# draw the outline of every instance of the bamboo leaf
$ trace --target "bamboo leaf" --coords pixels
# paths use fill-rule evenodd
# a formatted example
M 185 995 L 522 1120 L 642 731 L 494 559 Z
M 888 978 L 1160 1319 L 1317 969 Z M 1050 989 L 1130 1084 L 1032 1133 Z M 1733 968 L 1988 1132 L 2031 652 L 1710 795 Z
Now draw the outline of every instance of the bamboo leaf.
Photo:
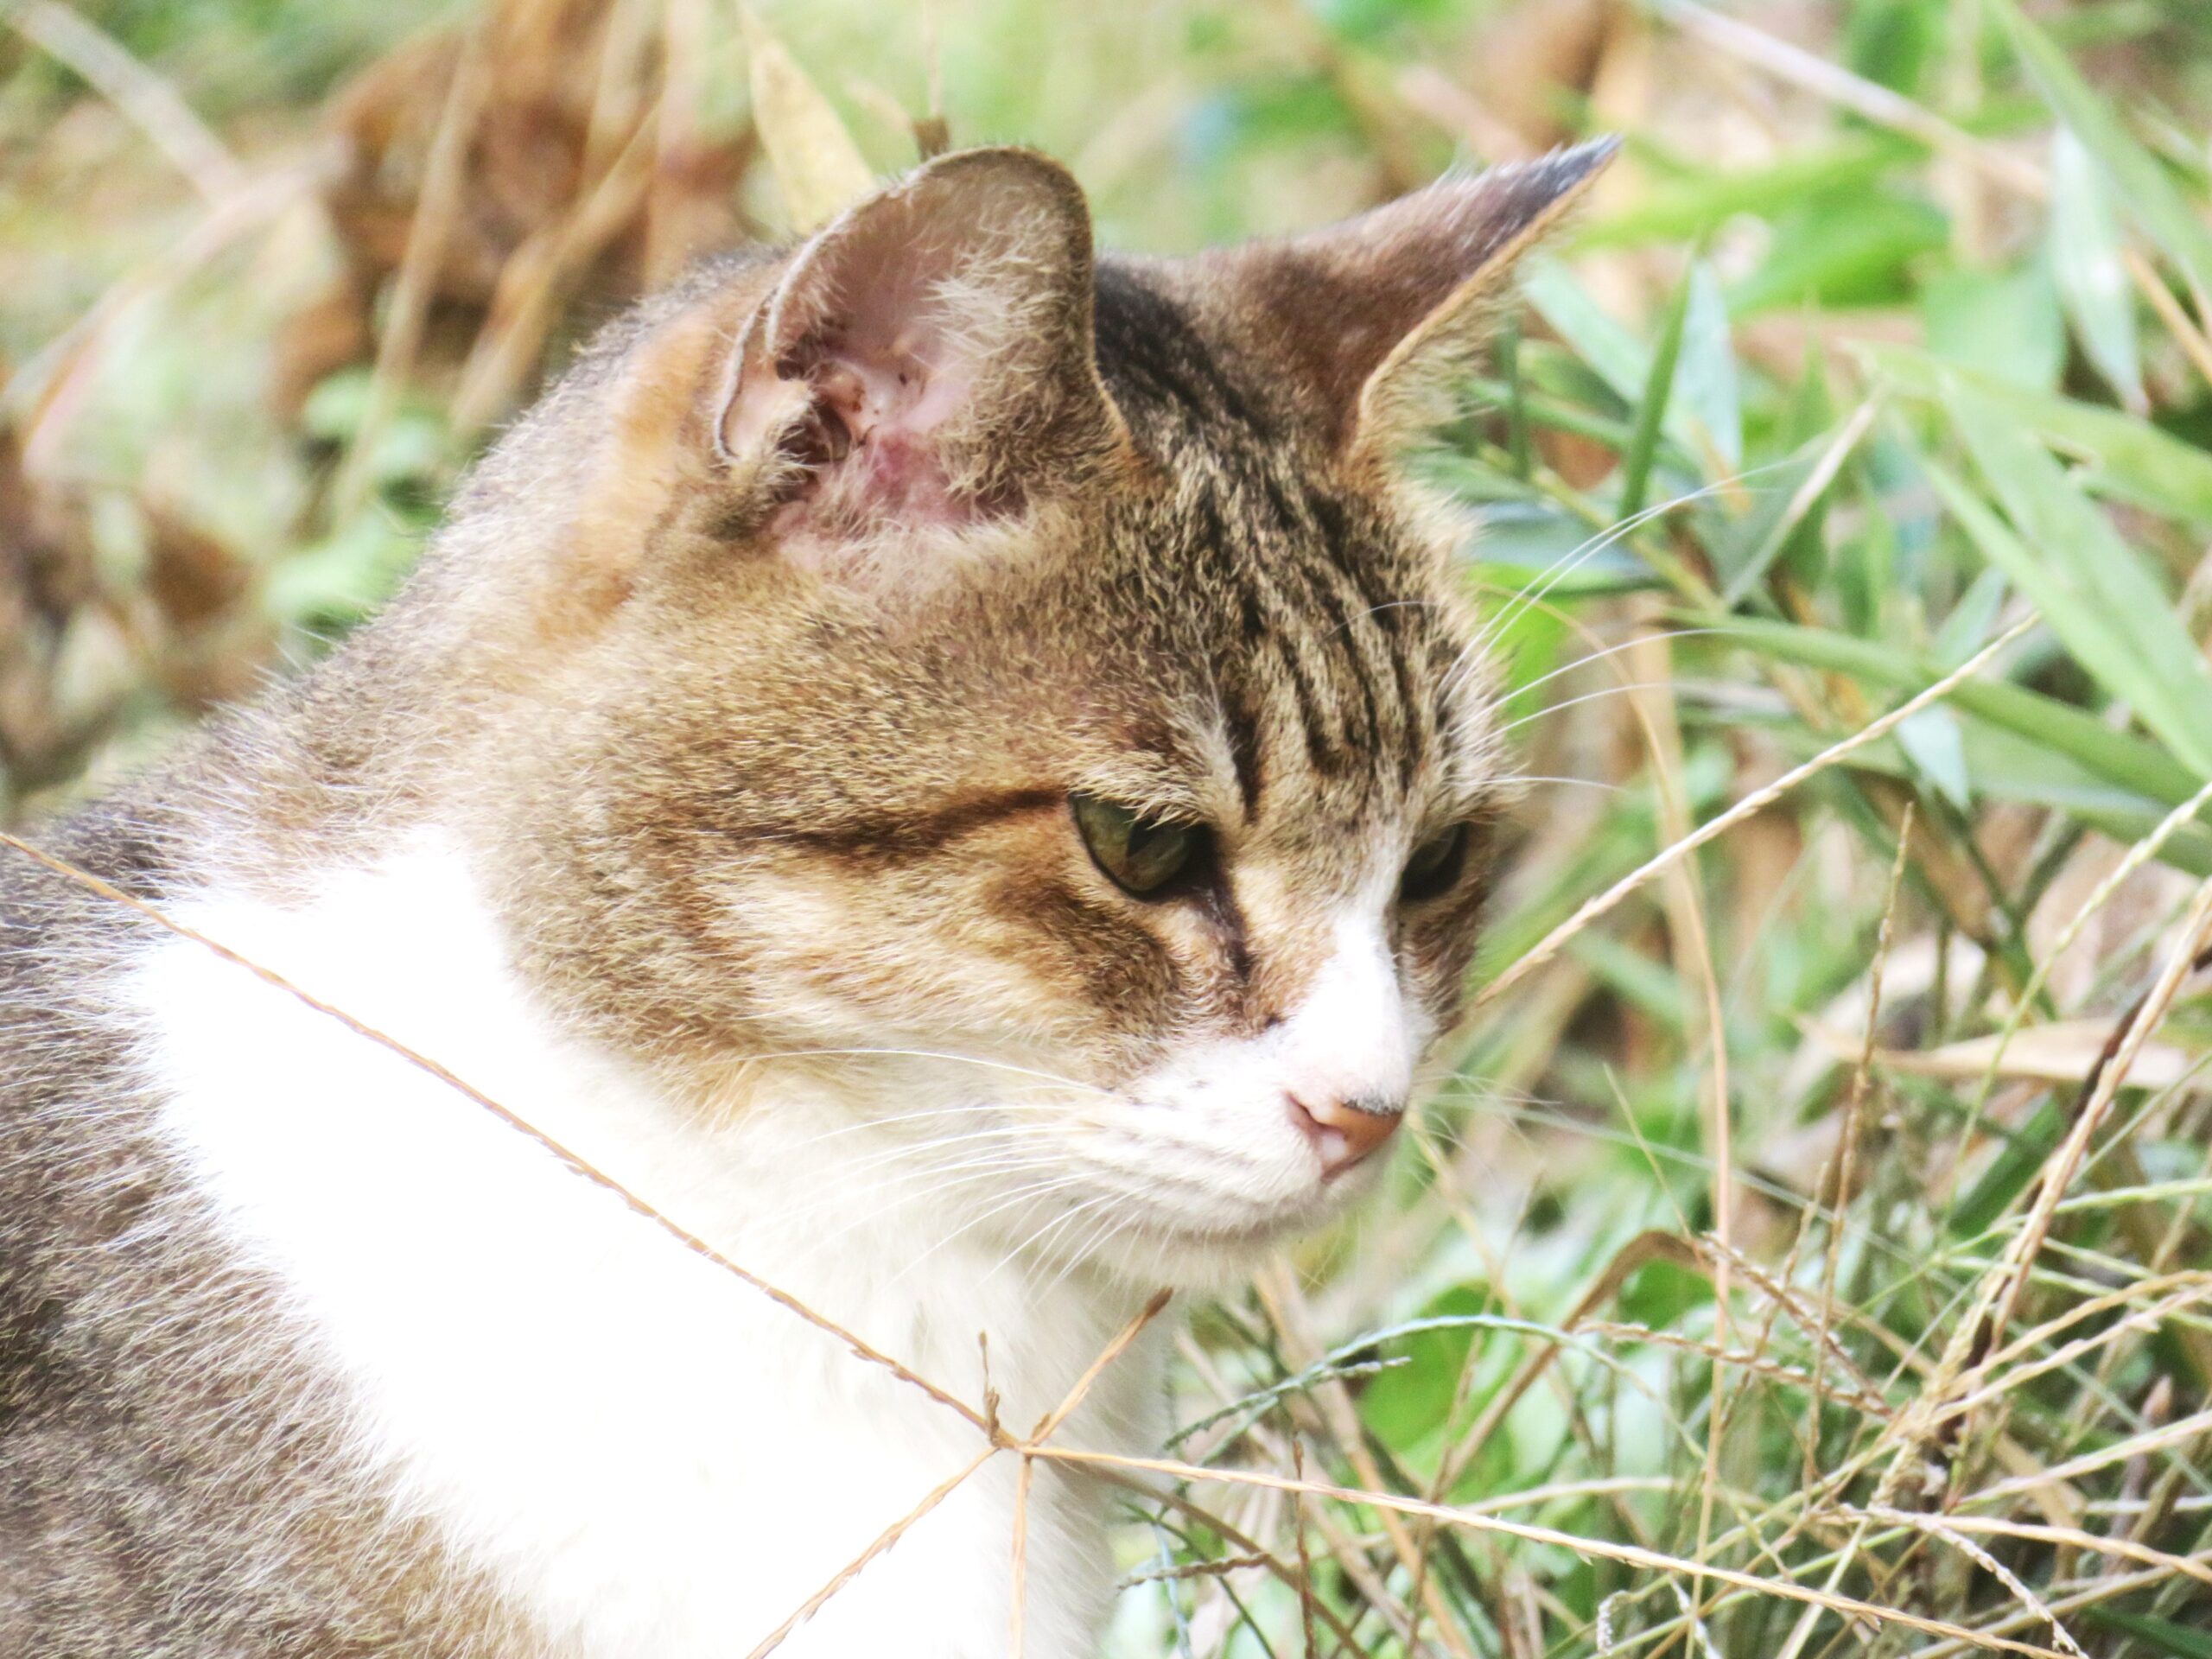
M 1947 400 L 1952 418 L 2019 533 L 2013 535 L 1979 499 L 1931 465 L 1929 474 L 1978 546 L 2033 601 L 2054 630 L 2101 684 L 2123 699 L 2176 755 L 2201 774 L 2212 774 L 2212 676 L 2195 643 L 2173 614 L 2171 600 L 2143 562 L 2039 443 L 2023 434 L 2008 410 L 1980 393 L 1958 386 Z
M 1723 606 L 1732 609 L 1742 602 L 1785 549 L 1808 528 L 1816 533 L 1810 544 L 1816 550 L 1819 520 L 1844 464 L 1871 424 L 1874 410 L 1869 404 L 1836 431 L 1821 434 L 1804 443 L 1789 460 L 1769 471 L 1754 508 L 1718 556 L 1718 563 L 1729 579 L 1721 598 Z
M 2113 729 L 2085 711 L 2035 691 L 1993 678 L 1965 681 L 1953 690 L 1948 702 L 1970 716 L 2030 741 L 2134 798 L 2165 810 L 2195 793 L 2200 780 L 2154 743 Z M 1728 632 L 1738 643 L 1782 660 L 1840 674 L 1899 691 L 1917 692 L 1942 677 L 1948 665 L 1874 640 L 1821 629 L 1751 619 L 1732 619 Z
M 1708 260 L 1699 258 L 1691 264 L 1688 278 L 1685 327 L 1675 398 L 1704 445 L 1700 453 L 1708 450 L 1732 474 L 1742 468 L 1744 454 L 1740 385 L 1732 335 L 1731 321 L 1718 276 Z
M 1629 446 L 1623 456 L 1620 468 L 1621 487 L 1616 514 L 1624 521 L 1635 518 L 1643 510 L 1661 432 L 1673 396 L 1691 297 L 1691 283 L 1686 276 L 1669 308 L 1647 378 Z
M 1938 705 L 1921 710 L 1898 726 L 1897 734 L 1900 747 L 1937 791 L 1962 814 L 1971 810 L 1971 788 L 1963 737 L 1956 714 Z
M 2037 264 L 2010 271 L 1954 270 L 1931 279 L 1921 295 L 1929 352 L 1948 362 L 1969 367 L 2007 386 L 2048 393 L 2056 388 L 2065 365 L 2066 330 L 2062 299 L 2050 274 Z
M 2155 1644 L 2152 1651 L 2168 1659 L 2212 1659 L 2212 1636 L 2162 1618 L 2092 1606 L 2084 1610 L 2089 1621 L 2124 1633 L 2147 1643 Z
M 1927 463 L 1927 476 L 1950 513 L 1979 550 L 2029 599 L 2078 661 L 2112 694 L 2139 709 L 2139 696 L 2158 704 L 2162 694 L 2139 658 L 2131 652 L 2124 632 L 2113 625 L 2093 593 L 2086 592 L 2068 570 L 2044 558 L 2012 530 L 1996 512 L 1955 475 L 1931 461 Z
M 1522 286 L 1528 302 L 1618 397 L 1632 408 L 1638 406 L 1651 377 L 1652 355 L 1630 332 L 1604 310 L 1564 264 L 1554 258 L 1538 256 L 1524 264 Z
M 2212 457 L 2141 419 L 2117 410 L 1999 384 L 1964 367 L 1938 363 L 1925 354 L 1903 347 L 1876 346 L 1862 349 L 1857 355 L 1904 392 L 1920 398 L 1940 399 L 1956 385 L 1987 391 L 2001 398 L 2013 419 L 2037 433 L 2047 442 L 2092 463 L 2081 480 L 2084 488 L 2125 499 L 2168 516 L 2212 524 Z
M 1826 148 L 1810 148 L 1783 155 L 1768 165 L 1656 182 L 1646 196 L 1592 219 L 1573 235 L 1577 248 L 1631 246 L 1657 242 L 1696 240 L 1740 215 L 1779 215 L 1798 207 L 1812 196 L 1844 194 L 1872 185 L 1885 175 L 1923 154 L 1919 146 L 1891 133 L 1860 133 Z
M 2143 384 L 2134 293 L 2125 267 L 2121 234 L 2105 180 L 2075 134 L 2063 128 L 2054 137 L 2051 154 L 2052 200 L 2048 240 L 2051 268 L 2066 313 L 2087 358 L 2133 413 L 2145 412 L 2149 405 Z
M 1707 381 L 1691 396 L 1674 363 L 1666 364 L 1667 402 L 1656 410 L 1661 435 L 1703 473 L 1715 461 L 1734 466 L 1730 449 L 1740 454 L 1740 416 L 1733 415 L 1734 373 L 1726 312 L 1715 282 L 1702 303 L 1697 298 L 1698 283 L 1694 272 L 1671 310 L 1658 351 L 1649 349 L 1603 308 L 1562 264 L 1540 256 L 1527 264 L 1522 286 L 1529 303 L 1583 361 L 1642 420 L 1664 351 L 1680 348 L 1695 329 L 1705 334 L 1694 349 L 1706 359 L 1694 371 Z M 1707 422 L 1718 422 L 1721 430 L 1709 430 Z M 1726 368 L 1709 359 L 1724 358 Z M 1633 429 L 1629 445 L 1637 443 Z
M 2032 80 L 2057 118 L 2071 130 L 2102 169 L 2145 232 L 2200 289 L 2212 290 L 2212 233 L 2157 161 L 2136 142 L 2107 102 L 2099 97 L 2048 35 L 2020 12 L 2013 0 L 1986 0 L 2009 35 Z

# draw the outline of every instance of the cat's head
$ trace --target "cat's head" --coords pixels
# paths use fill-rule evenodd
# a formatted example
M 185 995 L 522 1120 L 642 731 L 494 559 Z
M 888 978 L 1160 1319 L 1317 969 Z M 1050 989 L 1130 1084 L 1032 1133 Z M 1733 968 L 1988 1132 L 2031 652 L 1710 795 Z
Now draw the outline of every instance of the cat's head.
M 1464 382 L 1513 260 L 1586 187 L 1611 149 L 1595 146 L 1426 190 L 1329 231 L 1179 261 L 1095 261 L 1084 199 L 1057 165 L 1014 149 L 949 155 L 860 206 L 791 254 L 710 270 L 601 351 L 486 475 L 457 533 L 519 574 L 468 589 L 505 696 L 493 840 L 524 962 L 557 1001 L 720 1109 L 803 1096 L 868 1121 L 882 1204 L 924 1203 L 1014 1248 L 1090 1255 L 1143 1279 L 1210 1277 L 1330 1214 L 1372 1178 L 1427 1048 L 1459 1007 L 1503 783 L 1487 682 L 1447 550 L 1397 461 Z M 535 493 L 532 544 L 518 552 L 499 511 Z

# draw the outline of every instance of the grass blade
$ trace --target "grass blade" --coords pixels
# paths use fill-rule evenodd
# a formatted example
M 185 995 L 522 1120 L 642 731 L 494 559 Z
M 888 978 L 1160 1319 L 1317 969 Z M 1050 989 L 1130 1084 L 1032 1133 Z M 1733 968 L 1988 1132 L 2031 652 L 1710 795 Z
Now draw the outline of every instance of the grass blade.
M 1991 397 L 1960 386 L 1946 400 L 1954 422 L 2018 532 L 2006 527 L 1981 499 L 1932 462 L 1928 474 L 1977 546 L 2027 594 L 2076 657 L 2108 691 L 2121 697 L 2177 757 L 2200 774 L 2212 773 L 2212 671 L 2172 612 L 2171 601 L 2132 549 L 2040 445 L 2022 433 L 2008 411 Z
M 2010 36 L 2033 82 L 2056 115 L 2094 156 L 2145 232 L 2202 292 L 2212 291 L 2212 233 L 2155 159 L 2136 142 L 2107 102 L 2101 99 L 2045 32 L 2020 12 L 2013 0 L 1986 0 Z

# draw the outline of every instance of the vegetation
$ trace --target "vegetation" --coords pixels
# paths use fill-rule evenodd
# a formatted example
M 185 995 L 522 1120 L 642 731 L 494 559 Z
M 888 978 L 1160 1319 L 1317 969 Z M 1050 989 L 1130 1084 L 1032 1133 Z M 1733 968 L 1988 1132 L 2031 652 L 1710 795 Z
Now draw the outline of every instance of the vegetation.
M 1727 13 L 1687 0 L 1165 0 L 1139 10 L 1027 0 L 735 6 L 637 0 L 257 0 L 0 4 L 0 812 L 21 821 L 149 753 L 197 709 L 325 645 L 388 591 L 466 460 L 593 321 L 706 245 L 785 227 L 849 135 L 878 169 L 944 139 L 1024 138 L 1071 162 L 1117 245 L 1171 249 L 1332 218 L 1466 157 L 1491 161 L 1605 129 L 1628 143 L 1593 211 L 1527 282 L 1529 306 L 1433 467 L 1471 510 L 1466 578 L 1485 595 L 1530 785 L 1491 917 L 1481 1004 L 1379 1211 L 1193 1319 L 1175 1376 L 1173 1497 L 1133 1497 L 1117 1654 L 1561 1656 L 2212 1655 L 2212 1001 L 2190 972 L 2212 942 L 2212 12 L 2190 0 L 1794 0 Z

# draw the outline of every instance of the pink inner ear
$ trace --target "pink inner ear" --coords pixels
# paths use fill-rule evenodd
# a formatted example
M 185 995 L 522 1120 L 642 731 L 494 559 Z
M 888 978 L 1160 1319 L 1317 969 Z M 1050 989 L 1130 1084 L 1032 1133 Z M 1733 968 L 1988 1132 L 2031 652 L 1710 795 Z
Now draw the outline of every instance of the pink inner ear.
M 886 514 L 942 520 L 959 517 L 942 452 L 942 435 L 967 406 L 973 389 L 971 366 L 959 361 L 923 313 L 908 317 L 897 334 L 888 334 L 879 315 L 852 318 L 842 337 L 804 373 L 823 421 L 835 423 L 830 461 L 841 469 L 835 493 L 842 499 Z
M 898 226 L 891 236 L 854 235 L 798 274 L 775 316 L 774 331 L 791 342 L 775 362 L 775 387 L 747 388 L 741 403 L 756 390 L 771 414 L 759 423 L 737 410 L 740 433 L 783 426 L 791 417 L 793 394 L 805 400 L 804 417 L 785 429 L 784 452 L 806 467 L 807 478 L 785 512 L 785 528 L 821 515 L 842 524 L 887 519 L 908 524 L 964 523 L 978 508 L 957 490 L 949 448 L 973 404 L 990 346 L 959 329 L 943 291 L 963 276 L 959 252 L 912 234 L 913 226 Z
M 795 256 L 771 300 L 751 316 L 732 365 L 715 433 L 720 458 L 754 474 L 779 505 L 772 527 L 811 542 L 870 541 L 883 529 L 968 524 L 1014 512 L 1029 494 L 1075 487 L 1127 441 L 1091 360 L 1090 227 L 1079 190 L 1063 170 L 1023 150 L 977 149 L 944 156 L 854 209 Z

